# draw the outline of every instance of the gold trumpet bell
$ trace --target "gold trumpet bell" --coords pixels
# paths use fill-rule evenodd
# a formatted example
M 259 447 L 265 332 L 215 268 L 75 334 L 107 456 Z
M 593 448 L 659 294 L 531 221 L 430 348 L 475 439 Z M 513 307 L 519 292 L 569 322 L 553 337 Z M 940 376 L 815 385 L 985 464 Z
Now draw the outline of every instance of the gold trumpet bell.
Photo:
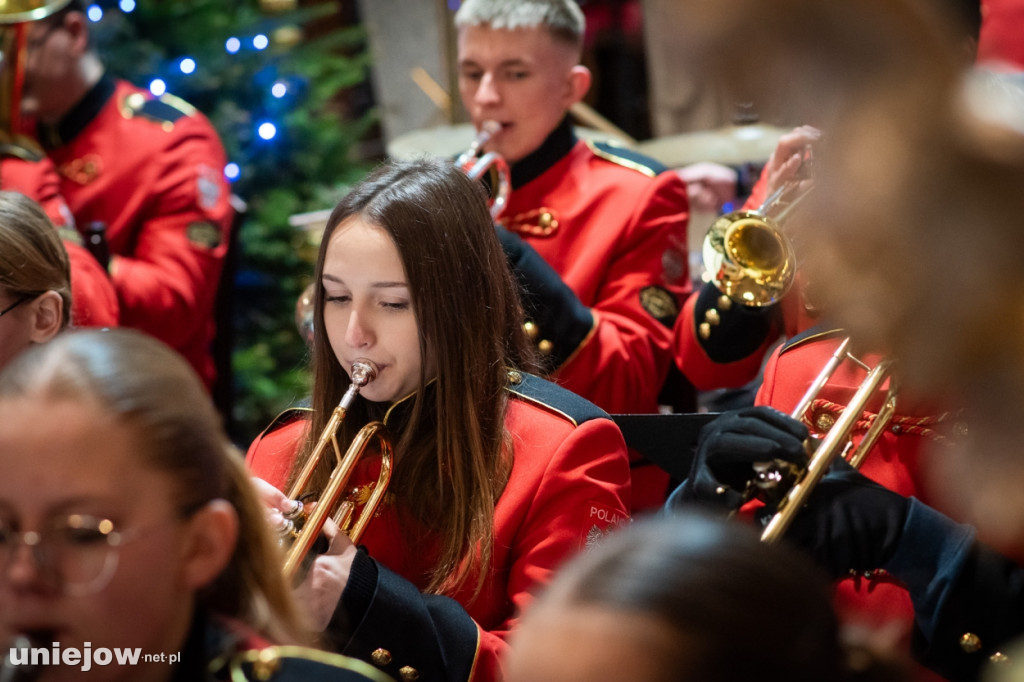
M 790 242 L 777 225 L 756 211 L 735 211 L 719 217 L 710 227 L 705 239 L 702 253 L 705 266 L 704 280 L 712 282 L 727 296 L 740 304 L 751 307 L 762 307 L 777 303 L 789 290 L 795 278 L 795 257 Z
M 70 0 L 0 0 L 0 24 L 22 23 L 46 18 L 59 11 L 69 4 Z

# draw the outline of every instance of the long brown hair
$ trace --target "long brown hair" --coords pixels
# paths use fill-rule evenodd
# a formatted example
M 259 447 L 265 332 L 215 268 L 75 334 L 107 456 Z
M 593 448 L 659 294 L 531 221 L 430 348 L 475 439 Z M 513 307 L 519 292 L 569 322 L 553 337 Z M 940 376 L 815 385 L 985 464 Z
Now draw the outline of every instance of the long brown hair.
M 95 401 L 134 432 L 142 446 L 136 451 L 147 465 L 175 480 L 180 513 L 184 516 L 213 500 L 224 499 L 235 508 L 239 521 L 239 538 L 226 569 L 197 596 L 197 603 L 213 613 L 237 619 L 279 644 L 300 642 L 303 630 L 291 593 L 282 575 L 283 560 L 265 518 L 264 509 L 252 485 L 243 458 L 224 433 L 219 416 L 195 372 L 177 353 L 153 338 L 128 329 L 70 331 L 20 354 L 0 376 L 0 396 L 7 398 L 34 395 L 66 399 Z
M 391 489 L 403 515 L 434 532 L 441 543 L 427 590 L 452 593 L 491 562 L 494 507 L 506 482 L 511 463 L 504 425 L 508 370 L 513 367 L 533 368 L 532 352 L 522 329 L 522 310 L 515 286 L 487 208 L 483 188 L 447 162 L 425 160 L 382 165 L 349 193 L 332 212 L 322 240 L 315 271 L 314 329 L 324 329 L 322 276 L 327 247 L 336 228 L 353 215 L 386 231 L 395 243 L 405 271 L 419 331 L 420 354 L 436 367 L 436 380 L 428 393 L 425 360 L 407 424 L 396 436 L 396 467 Z M 326 334 L 315 333 L 312 347 L 314 416 L 304 452 L 309 452 L 350 382 L 347 372 L 339 365 Z M 370 406 L 358 400 L 343 424 L 342 442 L 348 442 L 356 430 L 367 422 Z
M 62 316 L 62 326 L 67 326 L 70 320 L 71 302 L 70 267 L 68 257 L 56 229 L 40 206 L 24 195 L 16 192 L 0 191 L 0 286 L 15 298 L 31 295 L 38 295 L 51 290 L 57 292 L 63 301 Z

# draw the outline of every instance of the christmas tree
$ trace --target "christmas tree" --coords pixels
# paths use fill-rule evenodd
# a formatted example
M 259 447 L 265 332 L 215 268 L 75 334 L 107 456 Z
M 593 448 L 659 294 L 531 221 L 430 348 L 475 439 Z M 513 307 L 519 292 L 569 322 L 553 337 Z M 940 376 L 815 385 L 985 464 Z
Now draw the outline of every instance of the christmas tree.
M 294 228 L 289 217 L 332 207 L 350 184 L 364 174 L 368 164 L 354 153 L 375 123 L 367 87 L 369 66 L 364 33 L 354 18 L 354 9 L 338 2 L 317 2 L 295 7 L 294 1 L 248 0 L 124 0 L 96 3 L 89 8 L 97 47 L 111 73 L 160 94 L 167 92 L 184 99 L 206 114 L 219 132 L 230 162 L 225 169 L 234 193 L 246 206 L 236 237 L 236 265 L 229 267 L 224 285 L 230 304 L 222 312 L 220 334 L 231 341 L 231 382 L 218 393 L 233 438 L 244 446 L 286 406 L 302 400 L 308 392 L 307 348 L 294 323 L 296 302 L 311 278 L 317 233 Z

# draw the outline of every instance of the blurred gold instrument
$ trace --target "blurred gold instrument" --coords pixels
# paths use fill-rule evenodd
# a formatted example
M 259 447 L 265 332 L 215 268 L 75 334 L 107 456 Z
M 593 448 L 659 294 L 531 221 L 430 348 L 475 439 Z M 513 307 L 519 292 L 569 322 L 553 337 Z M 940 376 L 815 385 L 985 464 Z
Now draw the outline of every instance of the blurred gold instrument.
M 66 7 L 70 0 L 7 0 L 0 3 L 0 156 L 12 156 L 29 160 L 40 160 L 44 154 L 36 142 L 28 136 L 21 134 L 21 99 L 25 76 L 25 63 L 27 55 L 27 34 L 30 23 L 49 17 Z
M 751 307 L 761 307 L 777 303 L 791 288 L 796 272 L 795 254 L 791 241 L 780 228 L 783 219 L 807 193 L 801 187 L 801 181 L 790 181 L 775 192 L 757 209 L 733 211 L 722 215 L 713 222 L 706 235 L 703 244 L 704 279 L 714 284 L 720 291 L 739 304 Z
M 286 553 L 284 575 L 290 579 L 294 577 L 329 517 L 333 518 L 343 532 L 347 533 L 353 543 L 357 543 L 385 494 L 391 477 L 393 460 L 391 440 L 380 421 L 370 422 L 359 431 L 343 455 L 338 442 L 338 431 L 348 410 L 360 389 L 376 377 L 378 368 L 368 360 L 358 360 L 353 363 L 350 386 L 334 410 L 317 443 L 287 494 L 296 504 L 294 509 L 284 513 L 289 525 L 288 534 L 292 542 Z M 342 499 L 353 470 L 373 438 L 377 440 L 381 465 L 379 476 L 358 517 L 353 519 L 356 503 Z M 314 472 L 322 458 L 333 456 L 336 461 L 326 487 L 319 495 L 311 513 L 306 513 L 302 499 L 310 496 L 309 486 Z
M 483 147 L 500 129 L 500 124 L 495 121 L 485 121 L 469 148 L 457 157 L 455 164 L 472 179 L 482 181 L 486 173 L 491 191 L 491 197 L 488 203 L 492 217 L 497 218 L 505 208 L 511 189 L 510 169 L 504 157 L 494 151 L 482 153 Z
M 761 538 L 764 542 L 773 542 L 782 537 L 814 488 L 824 476 L 836 458 L 842 456 L 854 467 L 858 468 L 892 419 L 895 411 L 897 388 L 892 372 L 893 360 L 883 360 L 873 367 L 867 366 L 849 352 L 850 338 L 845 338 L 803 396 L 791 415 L 795 419 L 802 420 L 815 399 L 842 362 L 850 360 L 868 372 L 866 377 L 847 406 L 822 440 L 809 439 L 807 445 L 810 459 L 805 469 L 800 471 L 788 462 L 773 461 L 756 467 L 758 475 L 752 484 L 760 491 L 760 498 L 778 498 L 779 492 L 786 484 L 792 483 L 778 503 L 776 512 L 764 529 Z M 888 377 L 889 383 L 882 408 L 859 443 L 854 447 L 851 435 L 866 406 Z

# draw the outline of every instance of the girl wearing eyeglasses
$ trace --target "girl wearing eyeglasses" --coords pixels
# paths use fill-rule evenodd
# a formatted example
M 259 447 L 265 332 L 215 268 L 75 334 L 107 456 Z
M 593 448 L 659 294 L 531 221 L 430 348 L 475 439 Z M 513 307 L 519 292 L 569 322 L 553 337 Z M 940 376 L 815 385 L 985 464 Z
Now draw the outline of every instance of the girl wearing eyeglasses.
M 71 331 L 21 354 L 0 375 L 0 611 L 0 643 L 17 642 L 1 652 L 15 674 L 34 660 L 41 680 L 89 679 L 104 680 L 210 680 L 249 675 L 275 680 L 322 679 L 379 679 L 372 670 L 339 672 L 340 659 L 318 663 L 290 649 L 268 649 L 268 644 L 300 642 L 304 631 L 281 575 L 276 540 L 269 536 L 262 507 L 238 453 L 230 445 L 201 382 L 183 359 L 163 344 L 136 331 Z M 265 656 L 264 669 L 253 670 L 257 649 Z

